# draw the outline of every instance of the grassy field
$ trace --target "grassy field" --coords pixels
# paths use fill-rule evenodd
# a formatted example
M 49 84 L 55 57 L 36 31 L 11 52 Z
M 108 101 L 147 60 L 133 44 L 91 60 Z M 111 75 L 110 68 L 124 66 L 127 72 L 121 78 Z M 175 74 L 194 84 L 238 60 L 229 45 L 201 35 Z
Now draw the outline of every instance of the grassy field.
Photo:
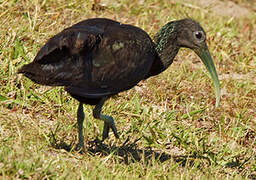
M 256 35 L 256 23 L 255 2 L 248 0 L 233 0 L 236 4 L 247 8 L 251 13 L 245 17 L 236 17 L 216 15 L 208 9 L 194 4 L 171 1 L 153 0 L 128 1 L 128 0 L 93 2 L 95 1 L 48 0 L 0 0 L 0 134 L 0 179 L 156 179 L 256 179 Z M 89 145 L 87 154 L 82 155 L 74 150 L 78 140 L 77 134 L 76 113 L 78 102 L 73 99 L 60 87 L 55 88 L 38 85 L 16 73 L 18 68 L 32 61 L 40 47 L 54 34 L 75 23 L 90 17 L 106 17 L 141 27 L 153 37 L 160 27 L 169 21 L 189 17 L 198 20 L 207 32 L 208 45 L 214 59 L 221 83 L 222 93 L 222 99 L 219 107 L 214 109 L 215 97 L 213 86 L 205 68 L 197 56 L 191 50 L 181 49 L 170 68 L 160 75 L 142 82 L 133 89 L 119 94 L 108 101 L 104 107 L 104 113 L 113 115 L 116 120 L 118 130 L 121 136 L 118 141 L 111 132 L 110 137 L 102 144 L 98 142 L 97 137 L 101 138 L 103 123 L 92 118 L 92 108 L 88 106 L 84 109 L 86 114 L 85 129 Z

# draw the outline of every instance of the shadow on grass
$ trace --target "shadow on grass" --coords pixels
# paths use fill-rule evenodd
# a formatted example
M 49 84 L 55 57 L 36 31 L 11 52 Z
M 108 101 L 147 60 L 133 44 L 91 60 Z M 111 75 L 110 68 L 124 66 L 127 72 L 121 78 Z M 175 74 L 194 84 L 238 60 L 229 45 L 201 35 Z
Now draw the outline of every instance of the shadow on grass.
M 141 161 L 147 163 L 151 161 L 149 160 L 155 159 L 160 161 L 161 163 L 171 159 L 178 163 L 182 166 L 190 165 L 191 167 L 194 163 L 194 159 L 199 159 L 206 160 L 210 166 L 211 162 L 208 157 L 192 155 L 186 156 L 175 156 L 165 153 L 160 153 L 155 151 L 150 148 L 146 148 L 142 149 L 138 148 L 137 143 L 140 139 L 135 140 L 134 142 L 130 142 L 129 138 L 120 146 L 111 146 L 104 143 L 100 140 L 97 137 L 94 141 L 89 141 L 87 145 L 88 145 L 87 152 L 88 153 L 94 156 L 107 156 L 111 154 L 114 154 L 120 157 L 120 162 L 125 162 L 123 163 L 127 164 L 135 162 L 139 162 Z M 73 142 L 70 144 L 65 143 L 63 140 L 59 141 L 56 140 L 53 134 L 52 135 L 52 140 L 51 144 L 54 148 L 59 149 L 63 149 L 69 152 L 75 149 L 75 145 Z

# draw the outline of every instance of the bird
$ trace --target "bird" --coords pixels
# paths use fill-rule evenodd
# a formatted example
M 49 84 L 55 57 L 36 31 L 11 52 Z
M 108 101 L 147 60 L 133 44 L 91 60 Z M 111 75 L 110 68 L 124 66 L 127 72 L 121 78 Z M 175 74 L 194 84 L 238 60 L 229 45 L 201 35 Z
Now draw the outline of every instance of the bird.
M 64 89 L 74 98 L 79 101 L 77 112 L 78 136 L 78 149 L 85 151 L 84 137 L 83 132 L 83 124 L 85 116 L 83 108 L 83 104 L 93 105 L 93 117 L 100 120 L 104 121 L 102 140 L 103 142 L 109 135 L 110 128 L 117 139 L 119 137 L 113 116 L 105 115 L 101 112 L 104 104 L 110 97 L 119 93 L 130 89 L 137 85 L 140 81 L 157 75 L 166 70 L 172 63 L 180 48 L 188 48 L 193 50 L 200 58 L 208 71 L 213 82 L 216 96 L 216 108 L 219 104 L 220 100 L 220 84 L 217 72 L 206 41 L 206 34 L 200 23 L 190 18 L 170 21 L 161 28 L 153 39 L 141 28 L 128 24 L 105 18 L 90 18 L 77 23 L 72 26 L 65 29 L 49 39 L 39 51 L 32 62 L 21 67 L 18 72 L 38 84 L 50 86 L 64 86 Z

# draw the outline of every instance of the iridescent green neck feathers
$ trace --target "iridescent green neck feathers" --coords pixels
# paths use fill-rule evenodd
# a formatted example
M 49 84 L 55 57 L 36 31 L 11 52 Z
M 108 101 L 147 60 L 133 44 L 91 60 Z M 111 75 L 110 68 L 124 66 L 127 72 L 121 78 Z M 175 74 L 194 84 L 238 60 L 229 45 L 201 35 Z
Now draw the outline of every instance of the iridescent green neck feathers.
M 156 48 L 155 48 L 164 66 L 164 69 L 161 71 L 163 71 L 169 67 L 172 63 L 174 58 L 178 52 L 180 47 L 177 44 L 177 23 L 175 20 L 174 22 L 170 22 L 163 26 L 157 34 L 155 38 L 156 46 Z

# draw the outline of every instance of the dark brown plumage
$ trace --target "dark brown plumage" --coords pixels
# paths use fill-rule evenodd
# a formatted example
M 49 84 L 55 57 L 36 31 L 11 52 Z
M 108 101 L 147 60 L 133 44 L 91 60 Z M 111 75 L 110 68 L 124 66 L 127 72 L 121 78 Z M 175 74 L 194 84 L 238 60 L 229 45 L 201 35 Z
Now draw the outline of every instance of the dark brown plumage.
M 134 87 L 141 80 L 158 74 L 165 70 L 172 62 L 180 47 L 187 47 L 193 49 L 202 59 L 214 80 L 218 79 L 214 65 L 210 57 L 208 49 L 205 40 L 205 33 L 201 26 L 197 22 L 190 19 L 185 19 L 178 21 L 169 22 L 162 28 L 156 36 L 156 45 L 151 39 L 147 33 L 141 29 L 137 27 L 102 18 L 87 19 L 64 30 L 50 39 L 40 50 L 32 63 L 23 66 L 19 71 L 36 83 L 52 86 L 64 86 L 66 91 L 73 97 L 80 102 L 78 110 L 79 146 L 84 150 L 83 134 L 82 132 L 84 115 L 83 112 L 83 104 L 96 105 L 93 112 L 94 117 L 104 121 L 103 140 L 108 136 L 110 127 L 117 138 L 118 136 L 113 117 L 101 114 L 101 109 L 105 101 L 111 96 Z M 218 81 L 216 86 L 215 90 L 219 88 Z

